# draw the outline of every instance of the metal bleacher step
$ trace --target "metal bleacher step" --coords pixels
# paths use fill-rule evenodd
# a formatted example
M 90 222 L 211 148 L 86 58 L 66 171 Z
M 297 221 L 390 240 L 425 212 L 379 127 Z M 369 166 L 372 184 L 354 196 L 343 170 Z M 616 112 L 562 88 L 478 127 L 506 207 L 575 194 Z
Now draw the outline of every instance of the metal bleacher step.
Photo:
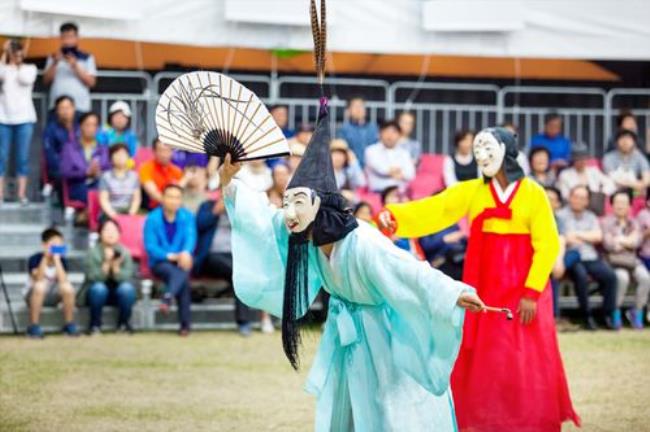
M 24 304 L 23 292 L 29 277 L 25 271 L 20 273 L 4 273 L 3 276 L 12 305 L 17 303 Z M 70 281 L 77 290 L 82 283 L 84 278 L 84 274 L 80 272 L 72 272 L 67 274 Z M 0 309 L 6 308 L 4 294 L 0 299 Z
M 27 224 L 15 223 L 4 223 L 0 223 L 0 247 L 4 248 L 11 247 L 18 247 L 27 245 L 38 246 L 41 242 L 41 233 L 43 229 L 43 224 L 39 224 L 31 223 Z
M 45 203 L 30 203 L 24 207 L 18 203 L 3 203 L 0 209 L 0 224 L 37 224 L 43 226 L 49 223 L 49 212 Z

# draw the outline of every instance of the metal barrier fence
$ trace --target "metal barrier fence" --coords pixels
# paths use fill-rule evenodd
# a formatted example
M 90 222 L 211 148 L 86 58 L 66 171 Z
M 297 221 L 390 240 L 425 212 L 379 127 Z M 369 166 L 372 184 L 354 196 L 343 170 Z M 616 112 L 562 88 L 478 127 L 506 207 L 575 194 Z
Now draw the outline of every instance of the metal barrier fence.
M 647 151 L 650 144 L 650 89 L 628 88 L 630 89 L 612 89 L 607 93 L 606 102 L 606 120 L 605 125 L 608 137 L 611 137 L 616 129 L 616 119 L 621 109 L 630 109 L 636 118 L 638 127 L 638 135 L 647 147 L 641 150 Z
M 498 96 L 498 122 L 510 122 L 516 125 L 519 130 L 520 142 L 528 147 L 533 135 L 543 130 L 545 116 L 551 112 L 557 112 L 563 119 L 563 133 L 574 142 L 581 142 L 587 144 L 593 156 L 600 155 L 606 150 L 607 133 L 605 125 L 605 107 L 606 93 L 603 89 L 593 88 L 565 87 L 560 88 L 544 87 L 537 86 L 529 87 L 517 86 L 519 87 L 505 87 L 500 90 Z M 543 96 L 531 104 L 527 101 L 531 95 Z
M 407 110 L 413 112 L 416 118 L 415 138 L 422 142 L 425 152 L 450 153 L 454 132 L 460 129 L 477 129 L 507 121 L 518 125 L 522 144 L 527 145 L 534 134 L 542 131 L 544 115 L 552 111 L 559 113 L 564 119 L 564 133 L 574 141 L 587 143 L 593 155 L 599 156 L 607 150 L 619 109 L 628 108 L 638 117 L 639 133 L 643 139 L 650 131 L 650 89 L 613 89 L 608 92 L 599 88 L 524 86 L 500 87 L 488 84 L 443 83 L 400 81 L 391 84 L 380 79 L 326 78 L 326 90 L 330 97 L 332 129 L 337 127 L 346 119 L 345 100 L 353 95 L 367 96 L 368 121 L 376 122 Z M 123 100 L 130 104 L 133 113 L 132 125 L 144 145 L 148 145 L 156 134 L 154 114 L 158 99 L 163 90 L 182 72 L 160 72 L 152 76 L 146 72 L 114 71 L 98 71 L 99 82 L 109 78 L 116 89 L 122 86 L 133 90 L 108 91 L 102 90 L 91 93 L 92 105 L 105 122 L 110 104 L 117 100 Z M 316 117 L 318 92 L 313 77 L 252 75 L 239 74 L 232 76 L 254 91 L 266 103 L 287 105 L 289 113 L 289 128 L 295 128 L 305 122 L 313 122 Z M 39 137 L 48 115 L 47 94 L 37 91 L 33 96 L 39 119 L 39 127 L 34 138 Z
M 423 144 L 423 152 L 448 154 L 452 151 L 454 132 L 463 129 L 479 129 L 495 124 L 497 116 L 496 110 L 499 87 L 487 84 L 441 83 L 398 81 L 390 86 L 388 109 L 390 115 L 398 114 L 403 111 L 411 111 L 415 117 L 415 126 L 414 137 Z

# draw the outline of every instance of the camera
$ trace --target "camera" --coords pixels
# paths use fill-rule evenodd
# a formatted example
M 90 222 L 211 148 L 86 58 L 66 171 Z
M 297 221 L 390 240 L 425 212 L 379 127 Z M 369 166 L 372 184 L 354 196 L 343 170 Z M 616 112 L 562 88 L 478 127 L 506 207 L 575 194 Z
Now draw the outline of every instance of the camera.
M 76 56 L 74 57 L 79 57 L 79 52 L 77 48 L 78 47 L 63 47 L 62 46 L 61 51 L 64 56 L 71 55 Z
M 9 41 L 8 51 L 13 54 L 22 51 L 23 47 L 20 41 L 13 39 Z

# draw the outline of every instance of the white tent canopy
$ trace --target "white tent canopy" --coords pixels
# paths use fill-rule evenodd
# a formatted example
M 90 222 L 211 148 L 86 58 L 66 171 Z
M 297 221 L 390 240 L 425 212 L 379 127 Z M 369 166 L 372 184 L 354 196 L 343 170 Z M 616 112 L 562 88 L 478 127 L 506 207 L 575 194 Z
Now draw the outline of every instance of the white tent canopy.
M 650 1 L 646 0 L 328 0 L 329 50 L 345 52 L 551 58 L 642 60 L 650 60 Z M 308 15 L 309 0 L 112 0 L 108 1 L 68 0 L 1 0 L 0 5 L 0 26 L 3 34 L 36 37 L 55 37 L 62 22 L 71 20 L 80 24 L 82 36 L 203 46 L 230 46 L 269 49 L 287 49 L 310 50 L 312 46 Z

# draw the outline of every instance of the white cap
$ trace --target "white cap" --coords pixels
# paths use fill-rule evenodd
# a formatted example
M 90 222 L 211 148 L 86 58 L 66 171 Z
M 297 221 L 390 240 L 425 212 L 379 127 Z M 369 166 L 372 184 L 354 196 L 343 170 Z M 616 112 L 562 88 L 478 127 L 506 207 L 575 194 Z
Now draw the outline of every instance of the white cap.
M 131 117 L 131 113 L 130 106 L 124 101 L 116 101 L 110 106 L 109 111 L 109 115 L 114 113 L 120 111 L 126 116 L 130 118 Z

